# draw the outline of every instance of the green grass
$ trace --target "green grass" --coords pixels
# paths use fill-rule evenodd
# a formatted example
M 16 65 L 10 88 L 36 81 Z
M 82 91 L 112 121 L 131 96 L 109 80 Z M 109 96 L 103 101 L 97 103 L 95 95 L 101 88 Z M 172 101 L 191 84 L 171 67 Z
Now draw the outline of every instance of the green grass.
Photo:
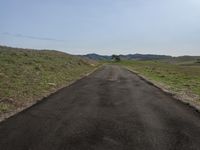
M 190 92 L 191 92 L 200 96 L 200 63 L 198 66 L 196 63 L 188 65 L 172 64 L 164 62 L 158 61 L 121 61 L 120 64 L 129 68 L 136 71 L 152 80 L 154 80 L 168 86 L 171 89 L 177 92 L 183 91 Z
M 45 50 L 43 51 L 18 49 L 0 46 L 0 113 L 3 112 L 20 107 L 29 102 L 31 102 L 46 95 L 52 91 L 61 87 L 79 78 L 85 74 L 93 70 L 98 64 L 92 61 L 84 59 L 64 53 L 56 51 L 51 51 Z

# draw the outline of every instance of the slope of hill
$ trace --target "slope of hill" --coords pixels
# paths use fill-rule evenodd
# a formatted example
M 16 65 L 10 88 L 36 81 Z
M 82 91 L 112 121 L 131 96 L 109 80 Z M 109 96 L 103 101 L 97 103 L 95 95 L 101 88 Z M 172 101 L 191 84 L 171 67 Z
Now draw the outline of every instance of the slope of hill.
M 88 59 L 84 59 L 79 57 L 70 55 L 62 52 L 57 51 L 41 50 L 31 50 L 15 48 L 0 46 L 0 113 L 5 112 L 22 107 L 27 104 L 39 99 L 61 87 L 65 86 L 71 82 L 79 78 L 85 74 L 90 72 L 96 67 L 97 63 Z

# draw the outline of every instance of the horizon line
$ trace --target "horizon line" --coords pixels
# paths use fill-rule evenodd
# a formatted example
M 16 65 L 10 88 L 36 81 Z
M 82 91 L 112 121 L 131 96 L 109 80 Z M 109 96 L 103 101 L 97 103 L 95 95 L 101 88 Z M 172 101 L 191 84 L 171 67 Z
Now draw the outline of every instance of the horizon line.
M 37 50 L 41 51 L 43 50 L 56 51 L 61 52 L 72 55 L 83 55 L 94 54 L 104 56 L 120 55 L 133 55 L 137 54 L 146 55 L 151 55 L 166 56 L 176 57 L 191 56 L 191 57 L 194 56 L 192 57 L 196 56 L 200 56 L 200 55 L 189 55 L 185 54 L 181 55 L 176 55 L 178 56 L 167 54 L 163 54 L 147 53 L 127 53 L 121 54 L 123 53 L 115 54 L 117 53 L 109 54 L 103 54 L 92 52 L 80 54 L 74 53 L 75 54 L 71 53 L 66 52 L 68 51 L 55 49 L 47 48 L 37 48 L 25 47 L 21 47 L 8 45 L 0 44 L 0 46 L 4 47 L 13 48 L 27 50 Z

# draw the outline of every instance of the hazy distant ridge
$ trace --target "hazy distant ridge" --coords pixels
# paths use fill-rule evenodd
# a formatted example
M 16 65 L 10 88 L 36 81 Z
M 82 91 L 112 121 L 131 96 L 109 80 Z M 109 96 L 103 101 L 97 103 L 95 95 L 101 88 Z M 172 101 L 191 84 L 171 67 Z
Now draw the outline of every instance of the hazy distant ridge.
M 148 60 L 163 59 L 168 59 L 173 57 L 171 56 L 165 55 L 161 55 L 145 54 L 129 54 L 125 55 L 120 55 L 121 59 L 128 60 Z M 106 55 L 101 55 L 93 53 L 92 54 L 82 55 L 85 57 L 95 60 L 109 60 L 113 57 L 112 56 Z

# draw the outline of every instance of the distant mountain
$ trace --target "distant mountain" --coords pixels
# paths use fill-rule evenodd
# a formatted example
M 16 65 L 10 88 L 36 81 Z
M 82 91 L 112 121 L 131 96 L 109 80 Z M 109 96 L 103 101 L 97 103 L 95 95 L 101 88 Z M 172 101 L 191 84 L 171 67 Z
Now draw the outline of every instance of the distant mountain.
M 121 58 L 127 60 L 154 60 L 163 59 L 167 59 L 171 58 L 171 56 L 165 55 L 160 55 L 146 54 L 130 54 L 126 55 L 120 55 Z
M 173 57 L 165 55 L 160 55 L 144 54 L 130 54 L 126 55 L 120 55 L 120 58 L 123 60 L 153 60 L 164 59 L 168 59 Z M 83 57 L 84 57 L 95 60 L 111 60 L 112 58 L 112 56 L 105 55 L 101 55 L 93 53 L 91 54 L 83 55 Z
M 91 54 L 87 54 L 82 56 L 93 60 L 111 60 L 112 57 L 110 56 L 105 55 L 101 55 L 93 53 Z

